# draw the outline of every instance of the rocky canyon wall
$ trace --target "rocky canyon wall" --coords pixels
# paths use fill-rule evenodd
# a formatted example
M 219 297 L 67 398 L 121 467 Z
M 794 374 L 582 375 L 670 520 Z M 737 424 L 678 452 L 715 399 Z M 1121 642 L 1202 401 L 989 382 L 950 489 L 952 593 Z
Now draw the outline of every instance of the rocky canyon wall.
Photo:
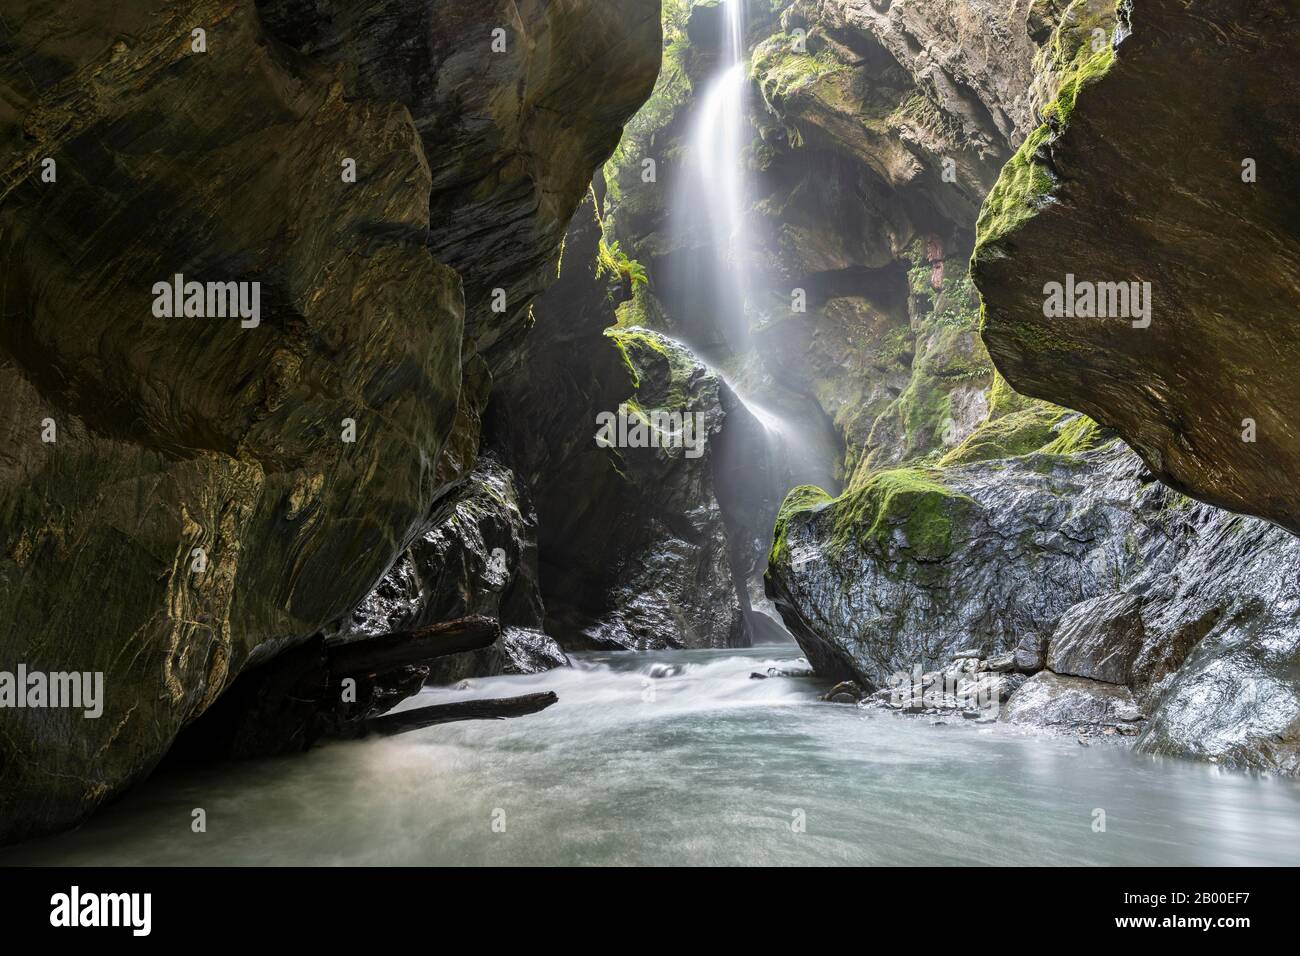
M 6 399 L 0 418 L 0 669 L 103 674 L 102 715 L 38 707 L 0 709 L 0 842 L 68 826 L 149 772 L 180 729 L 204 712 L 242 670 L 318 632 L 357 606 L 427 523 L 439 489 L 473 472 L 479 417 L 493 370 L 511 365 L 534 296 L 553 276 L 563 233 L 590 180 L 653 83 L 660 55 L 658 3 L 581 0 L 461 3 L 192 0 L 155 4 L 4 2 L 0 59 L 4 272 L 0 301 L 0 378 Z M 201 299 L 172 312 L 157 306 L 155 283 L 238 283 L 260 306 L 253 316 L 212 318 Z
M 1277 303 L 1290 271 L 1286 256 L 1294 229 L 1279 222 L 1285 202 L 1263 211 L 1243 180 L 1242 156 L 1282 156 L 1289 141 L 1276 117 L 1287 110 L 1271 87 L 1249 111 L 1242 76 L 1266 62 L 1271 41 L 1295 27 L 1295 12 L 1269 8 L 1242 20 L 1240 8 L 1194 3 L 1089 3 L 1031 4 L 1019 28 L 1037 46 L 1032 73 L 1010 156 L 984 202 L 976 227 L 972 273 L 983 299 L 980 333 L 999 372 L 981 392 L 988 413 L 950 446 L 885 458 L 871 453 L 838 498 L 811 486 L 790 494 L 778 521 L 767 582 L 785 618 L 820 671 L 876 688 L 916 666 L 937 677 L 955 656 L 977 654 L 980 671 L 1002 675 L 1002 719 L 1041 728 L 1136 737 L 1139 749 L 1287 773 L 1297 771 L 1300 549 L 1287 531 L 1184 498 L 1173 489 L 1288 524 L 1278 491 L 1287 471 L 1286 385 L 1273 381 L 1268 397 L 1252 388 L 1286 372 L 1285 320 L 1263 321 L 1258 297 Z M 1069 273 L 1096 281 L 1148 281 L 1169 296 L 1161 327 L 1138 316 L 1047 318 L 1047 283 Z M 1175 107 L 1176 63 L 1201 63 L 1197 76 L 1213 76 L 1195 117 Z M 1238 248 L 1259 248 L 1260 280 L 1238 296 L 1245 274 L 1232 265 Z M 883 19 L 876 4 L 850 4 L 887 36 L 889 20 L 918 5 L 895 3 Z M 1013 388 L 1095 414 L 1097 421 L 1015 392 Z M 1271 437 L 1243 442 L 1248 416 Z M 918 698 L 897 703 L 911 713 L 933 709 Z M 968 89 L 996 90 L 999 83 L 965 83 Z M 995 117 L 997 96 L 980 97 Z M 1235 380 L 1218 363 L 1233 361 Z
M 1162 480 L 1202 500 L 1300 530 L 1293 480 L 1300 471 L 1297 377 L 1297 291 L 1300 287 L 1296 194 L 1285 178 L 1300 152 L 1292 52 L 1300 32 L 1295 4 L 1141 0 L 1125 5 L 1123 42 L 1098 54 L 1078 42 L 1059 45 L 1054 55 L 1067 79 L 1061 95 L 1044 110 L 1044 125 L 1009 164 L 982 215 L 974 272 L 987 308 L 983 336 L 999 367 L 1018 390 L 1077 408 L 1117 429 Z M 1145 317 L 1119 307 L 1046 316 L 1044 288 L 1071 276 L 1084 287 L 1148 290 Z M 1195 85 L 1197 104 L 1188 104 L 1189 82 Z

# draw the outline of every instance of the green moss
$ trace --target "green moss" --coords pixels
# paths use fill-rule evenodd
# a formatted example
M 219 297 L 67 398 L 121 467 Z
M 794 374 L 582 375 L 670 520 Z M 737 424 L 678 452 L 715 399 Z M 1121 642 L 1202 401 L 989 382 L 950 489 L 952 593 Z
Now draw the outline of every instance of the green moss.
M 1046 405 L 1012 412 L 984 422 L 957 447 L 939 461 L 941 468 L 982 461 L 1022 456 L 1041 449 L 1056 437 L 1054 427 L 1060 412 Z
M 907 326 L 898 326 L 888 330 L 885 334 L 878 349 L 878 354 L 881 359 L 888 362 L 902 361 L 906 357 L 910 357 L 915 347 L 911 329 Z
M 995 370 L 992 384 L 988 394 L 988 418 L 992 420 L 1009 413 L 1032 407 L 1037 401 L 1014 391 L 1002 376 Z
M 1041 449 L 1045 453 L 1059 455 L 1074 455 L 1081 454 L 1102 444 L 1108 439 L 1105 432 L 1096 422 L 1084 415 L 1079 414 L 1058 425 L 1057 435 L 1055 439 Z
M 649 155 L 661 132 L 672 125 L 680 109 L 691 100 L 694 94 L 687 67 L 694 53 L 689 42 L 687 27 L 691 6 L 690 0 L 662 0 L 662 19 L 664 46 L 660 71 L 654 88 L 648 100 L 626 126 L 622 139 L 603 169 L 607 191 L 606 209 L 623 204 L 626 195 L 635 188 L 642 196 L 654 196 L 658 190 L 641 188 L 640 174 L 642 161 Z
M 934 300 L 935 324 L 964 330 L 977 331 L 980 325 L 980 297 L 966 269 L 950 268 L 945 275 L 942 288 Z
M 643 301 L 634 292 L 634 297 L 619 304 L 615 307 L 615 324 L 619 327 L 628 327 L 643 326 L 648 323 Z
M 913 295 L 932 300 L 934 292 L 930 282 L 932 268 L 927 264 L 915 265 L 907 271 L 909 290 Z
M 916 468 L 901 468 L 875 473 L 845 493 L 832 504 L 834 519 L 831 548 L 838 551 L 852 542 L 865 547 L 873 542 L 880 548 L 888 547 L 896 530 L 901 529 L 911 552 L 920 560 L 938 560 L 952 552 L 954 518 L 974 505 L 972 499 L 952 491 L 942 484 L 938 471 Z
M 610 334 L 612 330 L 606 330 L 605 335 L 617 350 L 628 373 L 631 384 L 634 389 L 639 388 L 640 384 L 640 377 L 637 368 L 633 363 L 624 344 L 618 336 Z
M 901 104 L 890 117 L 890 126 L 919 125 L 943 141 L 951 143 L 960 141 L 962 134 L 960 123 L 939 107 L 939 105 L 922 92 L 916 91 Z
M 643 404 L 671 411 L 688 411 L 693 402 L 693 388 L 697 383 L 697 371 L 699 367 L 688 350 L 674 345 L 651 330 L 640 328 L 623 328 L 615 326 L 606 329 L 604 334 L 617 343 L 636 375 L 635 386 L 640 393 L 639 397 Z
M 983 248 L 1007 235 L 1036 213 L 1043 204 L 1054 183 L 1049 171 L 1036 157 L 1042 148 L 1062 133 L 1068 124 L 1081 93 L 1105 74 L 1114 63 L 1114 54 L 1109 41 L 1099 50 L 1093 48 L 1094 29 L 1108 30 L 1114 22 L 1114 3 L 1104 4 L 1094 0 L 1075 0 L 1064 13 L 1047 49 L 1052 61 L 1051 72 L 1060 77 L 1055 97 L 1041 112 L 1041 125 L 1031 133 L 1005 166 L 985 201 L 978 217 L 974 256 L 978 258 Z
M 668 362 L 671 358 L 667 346 L 657 337 L 644 328 L 624 328 L 612 327 L 605 330 L 605 335 L 616 341 L 626 354 L 631 350 L 638 352 L 649 350 Z
M 983 461 L 1017 457 L 1035 453 L 1064 456 L 1081 454 L 1109 440 L 1106 432 L 1088 417 L 1046 402 L 1017 395 L 998 375 L 990 394 L 990 411 L 985 421 L 956 448 L 945 455 L 937 464 L 943 468 Z M 1051 463 L 1045 463 L 1042 468 L 1049 469 Z
M 1046 320 L 1039 319 L 1015 323 L 1008 329 L 1010 335 L 1022 349 L 1034 353 L 1053 351 L 1070 353 L 1080 351 L 1080 345 L 1048 325 Z
M 832 521 L 830 551 L 835 554 L 853 543 L 861 547 L 890 548 L 896 531 L 901 530 L 906 541 L 905 548 L 918 560 L 935 562 L 953 551 L 954 525 L 977 506 L 969 497 L 955 493 L 942 483 L 937 471 L 918 468 L 898 468 L 872 474 L 835 499 L 822 489 L 812 485 L 799 486 L 788 494 L 780 507 L 775 524 L 769 563 L 776 564 L 786 556 L 786 536 L 790 521 L 798 514 L 829 508 Z
M 1047 170 L 1034 159 L 1035 152 L 1052 136 L 1046 125 L 1034 130 L 1003 168 L 996 183 L 983 203 L 977 221 L 976 258 L 984 246 L 1001 238 L 1034 215 L 1054 183 Z
M 812 510 L 832 501 L 832 496 L 819 487 L 812 485 L 801 485 L 793 489 L 787 494 L 778 511 L 774 527 L 772 547 L 769 554 L 769 564 L 777 564 L 785 552 L 785 534 L 790 519 L 799 512 Z
M 981 342 L 971 331 L 959 325 L 942 323 L 942 315 L 937 314 L 932 318 L 936 327 L 929 340 L 929 345 L 922 360 L 921 372 L 947 391 L 960 381 L 976 378 L 986 378 L 992 374 L 993 366 Z
M 622 250 L 618 241 L 608 244 L 602 237 L 598 243 L 595 275 L 598 280 L 604 279 L 609 283 L 611 300 L 620 290 L 630 290 L 633 294 L 639 288 L 648 284 L 648 276 L 642 264 L 626 255 Z
M 1068 125 L 1080 93 L 1088 86 L 1094 83 L 1107 73 L 1115 60 L 1113 50 L 1108 46 L 1101 52 L 1091 53 L 1078 59 L 1073 68 L 1069 70 L 1059 89 L 1056 99 L 1045 107 L 1041 114 L 1044 122 L 1063 130 Z
M 799 53 L 794 50 L 796 40 L 794 36 L 782 33 L 771 36 L 753 49 L 752 74 L 757 79 L 765 102 L 770 106 L 778 104 L 787 98 L 811 87 L 827 77 L 843 72 L 848 68 L 827 47 L 815 53 Z
M 923 373 L 914 373 L 907 387 L 897 400 L 897 410 L 906 435 L 905 452 L 909 456 L 919 454 L 931 447 L 942 433 L 944 422 L 951 418 L 951 397 L 948 391 L 937 386 L 929 376 Z

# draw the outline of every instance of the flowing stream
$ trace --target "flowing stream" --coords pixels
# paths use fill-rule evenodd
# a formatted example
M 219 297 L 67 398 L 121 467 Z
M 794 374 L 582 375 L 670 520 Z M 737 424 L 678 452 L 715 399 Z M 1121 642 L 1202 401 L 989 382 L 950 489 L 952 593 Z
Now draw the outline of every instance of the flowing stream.
M 793 654 L 770 649 L 581 655 L 569 667 L 534 676 L 475 679 L 470 690 L 428 689 L 406 706 L 460 698 L 555 690 L 560 702 L 542 713 L 513 720 L 442 725 L 388 739 L 332 744 L 295 758 L 162 773 L 73 833 L 9 850 L 0 863 L 122 864 L 1300 864 L 1300 783 L 1220 770 L 1210 765 L 1136 755 L 1117 746 L 1022 734 L 1006 726 L 947 725 L 815 700 L 821 684 L 808 678 L 750 679 L 751 672 L 796 665 Z M 206 810 L 207 832 L 192 833 L 193 809 Z M 1106 832 L 1093 832 L 1096 809 L 1105 810 Z
M 167 769 L 74 832 L 0 853 L 0 862 L 96 864 L 1300 864 L 1300 783 L 1136 754 L 1118 745 L 1035 735 L 1003 725 L 946 724 L 816 700 L 825 684 L 808 677 L 750 678 L 769 669 L 806 667 L 792 645 L 750 649 L 575 655 L 572 666 L 535 676 L 476 679 L 466 688 L 428 689 L 402 706 L 554 690 L 560 702 L 542 713 L 514 720 L 441 725 L 394 738 L 330 744 L 296 758 L 231 764 L 200 770 Z M 684 338 L 700 355 L 725 358 L 750 349 L 746 315 L 746 188 L 742 158 L 748 81 L 742 4 L 727 2 L 726 35 L 717 70 L 702 98 L 690 141 L 693 165 L 674 200 L 680 227 L 706 236 L 714 255 L 693 258 L 675 280 L 699 298 L 694 315 L 683 316 Z M 780 490 L 807 480 L 831 485 L 806 425 L 751 398 L 744 403 L 762 431 L 732 470 L 778 475 Z M 750 536 L 770 532 L 772 515 L 760 514 Z M 202 809 L 207 829 L 195 833 L 195 811 Z M 759 459 L 779 463 L 764 469 L 748 467 Z

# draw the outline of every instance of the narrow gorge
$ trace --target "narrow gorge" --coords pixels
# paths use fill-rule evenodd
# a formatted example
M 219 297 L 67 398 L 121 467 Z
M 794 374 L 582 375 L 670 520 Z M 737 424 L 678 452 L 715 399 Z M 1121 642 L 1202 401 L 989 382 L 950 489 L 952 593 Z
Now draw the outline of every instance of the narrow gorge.
M 21 863 L 684 864 L 1294 864 L 1300 861 L 1300 353 L 1300 209 L 1288 175 L 1300 159 L 1300 8 L 1279 0 L 802 0 L 0 0 L 0 239 L 0 390 L 0 860 Z

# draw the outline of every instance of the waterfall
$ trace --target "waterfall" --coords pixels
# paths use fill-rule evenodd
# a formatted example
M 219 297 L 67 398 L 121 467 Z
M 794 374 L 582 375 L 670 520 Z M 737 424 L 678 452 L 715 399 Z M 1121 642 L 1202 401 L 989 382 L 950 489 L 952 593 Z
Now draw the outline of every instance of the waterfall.
M 747 195 L 742 151 L 746 141 L 749 80 L 746 59 L 744 0 L 724 0 L 725 32 L 720 48 L 718 66 L 701 99 L 686 145 L 690 165 L 674 206 L 687 233 L 705 239 L 710 252 L 690 265 L 700 298 L 699 318 L 691 335 L 703 349 L 727 345 L 732 352 L 745 349 L 748 337 L 744 303 L 747 289 L 746 228 Z
M 764 277 L 755 271 L 756 247 L 750 219 L 753 202 L 745 152 L 750 140 L 751 83 L 749 74 L 744 0 L 722 0 L 716 64 L 701 89 L 684 141 L 684 163 L 671 198 L 669 227 L 677 251 L 662 274 L 658 290 L 667 296 L 683 343 L 717 372 L 735 401 L 727 400 L 728 423 L 714 449 L 714 485 L 733 540 L 731 560 L 738 601 L 755 639 L 787 634 L 761 587 L 776 509 L 789 488 L 810 482 L 835 491 L 834 463 L 839 454 L 837 440 L 823 414 L 810 398 L 787 390 L 764 366 L 747 312 Z

